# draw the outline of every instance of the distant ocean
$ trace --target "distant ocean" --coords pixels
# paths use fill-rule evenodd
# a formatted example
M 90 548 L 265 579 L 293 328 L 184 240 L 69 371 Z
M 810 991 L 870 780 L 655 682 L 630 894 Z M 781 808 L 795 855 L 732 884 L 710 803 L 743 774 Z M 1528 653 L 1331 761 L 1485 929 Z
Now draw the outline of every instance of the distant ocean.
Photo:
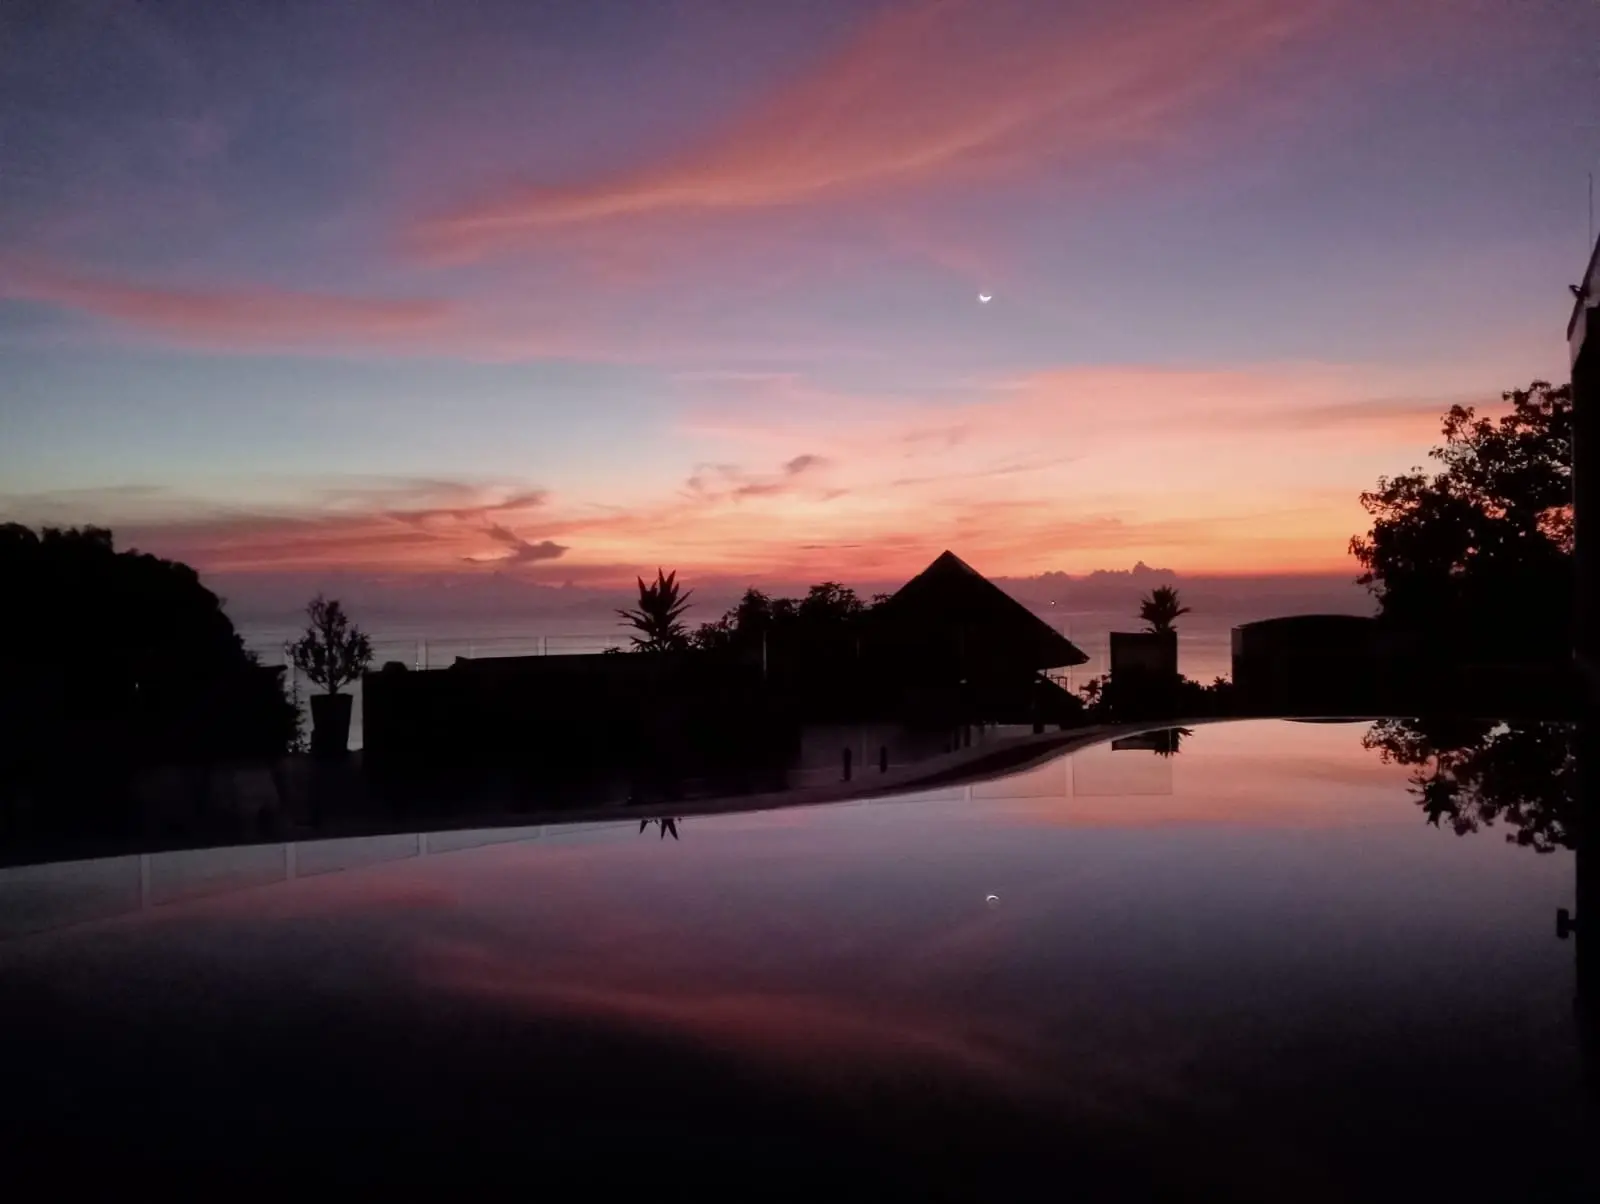
M 628 645 L 627 633 L 611 613 L 597 613 L 591 617 L 570 615 L 487 618 L 417 618 L 372 616 L 361 623 L 374 642 L 374 668 L 394 660 L 415 668 L 446 668 L 459 656 L 498 656 L 591 653 Z M 1180 672 L 1205 683 L 1231 672 L 1231 628 L 1237 623 L 1263 617 L 1261 605 L 1238 607 L 1234 613 L 1211 610 L 1182 617 L 1178 623 Z M 1074 690 L 1093 677 L 1108 671 L 1109 632 L 1141 629 L 1126 607 L 1115 610 L 1075 610 L 1034 606 L 1034 611 L 1077 645 L 1090 659 L 1067 673 L 1068 684 Z M 248 648 L 257 653 L 264 664 L 287 665 L 283 644 L 299 635 L 304 621 L 286 618 L 242 621 L 236 624 Z M 351 745 L 361 747 L 361 698 L 356 686 Z M 314 688 L 301 678 L 298 682 L 303 710 Z M 286 677 L 293 682 L 298 676 L 291 666 Z

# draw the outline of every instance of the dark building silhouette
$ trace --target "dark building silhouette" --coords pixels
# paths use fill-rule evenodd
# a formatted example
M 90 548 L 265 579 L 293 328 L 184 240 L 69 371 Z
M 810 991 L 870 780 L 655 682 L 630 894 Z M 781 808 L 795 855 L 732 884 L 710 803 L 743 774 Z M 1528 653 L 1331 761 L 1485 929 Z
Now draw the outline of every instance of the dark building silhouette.
M 1178 633 L 1174 631 L 1109 632 L 1110 677 L 1121 692 L 1169 688 L 1178 680 Z
M 1405 638 L 1387 630 L 1376 617 L 1342 614 L 1306 614 L 1279 617 L 1240 625 L 1232 628 L 1232 676 L 1240 708 L 1253 713 L 1320 714 L 1368 710 L 1376 706 L 1396 681 L 1397 667 L 1409 646 Z
M 1044 671 L 1084 664 L 1088 658 L 1067 638 L 951 552 L 945 551 L 872 613 L 867 642 L 866 672 L 875 691 L 889 691 L 885 709 L 905 714 L 948 712 L 957 722 L 1068 722 L 1077 715 L 1081 704 L 1063 688 L 1043 676 Z
M 461 658 L 446 670 L 415 672 L 393 664 L 364 678 L 365 758 L 375 772 L 427 762 L 459 768 L 508 769 L 527 782 L 548 783 L 577 775 L 657 773 L 666 780 L 782 763 L 797 745 L 794 718 L 761 685 L 758 671 L 736 660 L 689 652 Z
M 873 615 L 881 626 L 878 637 L 885 647 L 914 654 L 935 673 L 946 676 L 1031 673 L 1086 663 L 1087 658 L 1071 641 L 947 549 L 890 597 Z
M 661 776 L 663 780 L 748 773 L 783 765 L 796 756 L 805 724 L 889 722 L 936 730 L 983 722 L 1068 724 L 1079 719 L 1082 703 L 1041 671 L 1084 663 L 1086 657 L 1068 639 L 947 551 L 883 604 L 842 621 L 778 629 L 713 650 L 459 659 L 447 670 L 417 673 L 393 665 L 364 678 L 366 758 L 376 771 L 428 761 L 459 766 L 510 766 L 535 779 L 598 770 Z
M 1120 720 L 1193 713 L 1180 696 L 1180 678 L 1177 659 L 1177 631 L 1109 632 L 1109 679 L 1102 689 L 1101 701 L 1106 704 L 1106 717 Z
M 1596 522 L 1596 477 L 1600 470 L 1596 408 L 1600 403 L 1600 247 L 1597 243 L 1579 284 L 1574 287 L 1575 305 L 1567 330 L 1572 366 L 1574 429 L 1574 552 L 1576 583 L 1574 650 L 1580 696 L 1578 779 L 1580 807 L 1576 879 L 1578 999 L 1590 1089 L 1600 1095 L 1600 941 L 1595 935 L 1600 926 L 1600 873 L 1592 845 L 1595 833 L 1600 831 L 1600 772 L 1595 763 L 1596 742 L 1600 740 L 1600 590 L 1600 550 L 1593 527 Z
M 1433 632 L 1402 626 L 1381 617 L 1332 614 L 1283 616 L 1242 625 L 1232 631 L 1232 673 L 1235 689 L 1233 708 L 1239 714 L 1306 716 L 1428 714 L 1515 718 L 1572 718 L 1578 705 L 1576 682 L 1568 664 L 1530 656 L 1514 644 L 1507 647 L 1486 631 L 1480 639 L 1439 641 Z

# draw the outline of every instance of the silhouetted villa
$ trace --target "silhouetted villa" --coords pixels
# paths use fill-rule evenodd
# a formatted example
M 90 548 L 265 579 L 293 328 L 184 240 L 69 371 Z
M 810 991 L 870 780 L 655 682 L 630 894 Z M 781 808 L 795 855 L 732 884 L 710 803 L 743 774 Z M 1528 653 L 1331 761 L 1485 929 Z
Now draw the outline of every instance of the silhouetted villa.
M 1374 617 L 1344 614 L 1304 614 L 1279 617 L 1240 625 L 1231 630 L 1232 676 L 1242 708 L 1257 713 L 1315 714 L 1332 711 L 1364 712 L 1373 710 L 1392 687 L 1402 643 Z
M 1576 704 L 1576 685 L 1564 664 L 1523 659 L 1515 646 L 1488 639 L 1440 647 L 1423 632 L 1402 628 L 1376 617 L 1342 614 L 1289 615 L 1241 625 L 1232 631 L 1232 669 L 1239 711 L 1259 715 L 1371 715 L 1417 713 L 1513 716 L 1568 715 Z
M 874 612 L 869 669 L 878 682 L 897 684 L 902 712 L 917 712 L 934 699 L 948 700 L 946 707 L 978 721 L 1063 722 L 1078 710 L 1077 700 L 1043 676 L 1044 671 L 1082 665 L 1088 658 L 1067 638 L 951 552 L 945 551 Z
M 432 761 L 458 765 L 511 766 L 541 779 L 599 767 L 623 772 L 645 764 L 698 773 L 706 764 L 763 763 L 782 758 L 795 744 L 790 722 L 762 686 L 758 668 L 694 652 L 458 658 L 447 670 L 412 672 L 397 664 L 365 677 L 364 743 L 369 763 Z
M 883 636 L 894 648 L 913 648 L 930 663 L 963 677 L 996 673 L 1035 672 L 1084 664 L 1088 659 L 1070 640 L 948 550 L 898 590 L 874 615 L 884 625 Z

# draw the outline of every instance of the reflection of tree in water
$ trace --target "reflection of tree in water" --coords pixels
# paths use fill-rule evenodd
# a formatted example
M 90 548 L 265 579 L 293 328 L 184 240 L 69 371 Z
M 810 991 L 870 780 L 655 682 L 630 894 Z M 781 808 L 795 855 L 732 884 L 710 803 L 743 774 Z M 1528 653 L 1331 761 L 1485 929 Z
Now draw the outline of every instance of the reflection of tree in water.
M 1171 757 L 1179 751 L 1184 738 L 1193 734 L 1192 729 L 1180 727 L 1154 729 L 1111 740 L 1112 751 L 1141 751 L 1152 752 L 1162 757 Z
M 664 840 L 669 833 L 675 841 L 679 840 L 677 826 L 678 820 L 674 818 L 661 818 L 659 819 L 644 819 L 640 821 L 639 833 L 643 834 L 652 823 L 660 827 L 660 838 Z
M 1183 739 L 1194 734 L 1191 728 L 1173 727 L 1154 734 L 1159 737 L 1154 750 L 1158 756 L 1167 757 L 1173 756 L 1179 752 Z
M 1552 722 L 1386 719 L 1377 721 L 1363 738 L 1363 747 L 1378 751 L 1385 762 L 1415 767 L 1409 782 L 1429 821 L 1437 826 L 1446 819 L 1457 834 L 1471 833 L 1502 819 L 1513 828 L 1506 840 L 1543 852 L 1575 847 L 1577 810 L 1574 732 L 1570 725 Z

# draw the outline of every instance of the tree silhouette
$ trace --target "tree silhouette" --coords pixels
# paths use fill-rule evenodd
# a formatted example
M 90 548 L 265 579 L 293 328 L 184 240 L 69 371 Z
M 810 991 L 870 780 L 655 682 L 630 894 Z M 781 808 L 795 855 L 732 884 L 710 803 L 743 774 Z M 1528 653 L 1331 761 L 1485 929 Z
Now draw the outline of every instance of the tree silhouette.
M 692 591 L 681 592 L 674 573 L 665 575 L 659 567 L 656 582 L 647 585 L 642 578 L 637 579 L 639 598 L 636 610 L 617 610 L 617 614 L 641 634 L 630 637 L 636 651 L 680 651 L 689 646 L 688 632 L 679 619 L 688 608 Z
M 757 644 L 762 636 L 770 632 L 778 620 L 773 599 L 761 590 L 749 587 L 738 604 L 715 621 L 701 624 L 690 638 L 694 647 L 708 651 L 720 651 Z M 792 600 L 783 599 L 779 601 L 792 608 Z
M 1139 618 L 1147 624 L 1149 631 L 1159 633 L 1172 631 L 1177 617 L 1190 612 L 1190 608 L 1180 605 L 1180 597 L 1176 588 L 1169 586 L 1161 586 L 1153 589 L 1140 603 Z
M 361 630 L 350 623 L 338 600 L 326 600 L 320 593 L 307 605 L 308 627 L 300 639 L 286 646 L 286 651 L 295 666 L 313 682 L 331 694 L 337 694 L 343 685 L 356 680 L 374 657 L 369 639 Z
M 1512 409 L 1497 421 L 1478 417 L 1472 407 L 1453 406 L 1443 420 L 1444 443 L 1429 454 L 1442 467 L 1431 475 L 1419 467 L 1406 475 L 1380 478 L 1376 489 L 1362 493 L 1360 501 L 1374 521 L 1369 533 L 1352 538 L 1349 549 L 1365 570 L 1359 580 L 1376 594 L 1384 617 L 1409 627 L 1459 638 L 1492 625 L 1497 640 L 1556 651 L 1569 644 L 1572 589 L 1572 401 L 1570 388 L 1534 380 L 1527 389 L 1502 394 Z
M 757 646 L 762 636 L 779 636 L 787 643 L 811 647 L 857 631 L 862 620 L 888 599 L 888 595 L 875 595 L 870 603 L 864 603 L 853 589 L 832 581 L 812 585 L 803 598 L 773 598 L 755 587 L 748 588 L 738 604 L 714 622 L 702 624 L 692 636 L 695 647 L 712 650 Z
M 69 769 L 115 775 L 135 763 L 281 755 L 298 734 L 298 714 L 285 694 L 281 670 L 263 667 L 246 649 L 215 596 L 190 566 L 134 551 L 116 552 L 111 531 L 99 528 L 31 530 L 15 523 L 0 525 L 0 621 L 8 635 L 0 650 L 0 779 L 41 769 L 55 777 Z
M 1446 820 L 1457 834 L 1465 835 L 1503 820 L 1512 828 L 1506 840 L 1542 852 L 1575 847 L 1578 809 L 1574 733 L 1569 725 L 1552 722 L 1495 723 L 1490 721 L 1387 719 L 1377 721 L 1363 738 L 1363 746 L 1378 752 L 1385 762 L 1415 768 L 1408 782 L 1428 822 L 1438 827 Z
M 1233 682 L 1218 675 L 1209 686 L 1181 676 L 1159 710 L 1174 717 L 1197 717 L 1226 716 L 1236 713 Z M 1084 704 L 1088 718 L 1094 722 L 1118 722 L 1130 719 L 1151 717 L 1148 699 L 1139 697 L 1127 698 L 1109 675 L 1099 675 L 1084 682 L 1076 691 Z M 1173 729 L 1186 735 L 1188 729 Z
M 1180 752 L 1182 741 L 1186 738 L 1193 735 L 1193 729 L 1182 727 L 1172 727 L 1153 734 L 1159 738 L 1153 751 L 1160 757 L 1169 758 Z
M 815 627 L 846 624 L 862 615 L 866 609 L 854 590 L 834 582 L 824 582 L 810 587 L 806 597 L 800 600 L 796 607 L 796 618 L 803 624 Z

